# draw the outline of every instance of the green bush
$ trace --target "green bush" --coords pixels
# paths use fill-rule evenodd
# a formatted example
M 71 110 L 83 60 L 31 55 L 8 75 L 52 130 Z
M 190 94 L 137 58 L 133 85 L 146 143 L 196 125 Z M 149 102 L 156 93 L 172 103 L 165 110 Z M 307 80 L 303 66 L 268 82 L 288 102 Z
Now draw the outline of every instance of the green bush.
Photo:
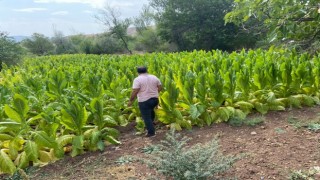
M 160 147 L 158 151 L 155 151 L 150 155 L 146 158 L 142 159 L 142 163 L 146 164 L 151 168 L 155 169 L 164 176 L 168 178 L 172 178 L 175 180 L 189 180 L 216 179 L 217 175 L 224 172 L 230 168 L 236 160 L 240 158 L 237 156 L 226 156 L 222 155 L 219 151 L 219 147 L 217 139 L 214 139 L 210 142 L 204 145 L 198 144 L 190 147 L 186 145 L 190 139 L 185 138 L 181 138 L 179 134 L 174 134 L 176 132 L 172 131 L 166 135 L 166 139 L 156 146 Z
M 8 65 L 12 65 L 18 63 L 22 58 L 23 54 L 23 50 L 19 44 L 20 43 L 17 43 L 5 33 L 4 32 L 0 32 L 0 72 L 2 68 L 2 63 L 4 63 Z

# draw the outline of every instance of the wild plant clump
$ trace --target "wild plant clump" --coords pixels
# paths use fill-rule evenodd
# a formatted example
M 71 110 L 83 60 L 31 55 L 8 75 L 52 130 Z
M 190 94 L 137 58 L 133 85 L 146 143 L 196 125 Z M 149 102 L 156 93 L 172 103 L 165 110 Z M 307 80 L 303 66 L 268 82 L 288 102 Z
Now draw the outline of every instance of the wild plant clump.
M 210 142 L 204 145 L 199 144 L 189 147 L 186 143 L 191 139 L 185 138 L 181 138 L 179 134 L 176 134 L 172 131 L 166 135 L 166 139 L 156 146 L 160 147 L 158 151 L 153 152 L 147 159 L 143 159 L 142 162 L 147 164 L 151 168 L 153 168 L 163 175 L 168 178 L 172 178 L 176 180 L 192 180 L 213 179 L 217 179 L 215 176 L 224 172 L 230 168 L 233 164 L 240 157 L 232 156 L 225 156 L 219 151 L 219 147 L 218 142 L 216 138 Z
M 308 170 L 304 170 L 306 171 L 301 170 L 293 171 L 290 175 L 289 179 L 292 180 L 315 180 L 319 178 L 320 176 L 320 167 L 318 166 L 314 166 L 316 167 L 312 167 Z

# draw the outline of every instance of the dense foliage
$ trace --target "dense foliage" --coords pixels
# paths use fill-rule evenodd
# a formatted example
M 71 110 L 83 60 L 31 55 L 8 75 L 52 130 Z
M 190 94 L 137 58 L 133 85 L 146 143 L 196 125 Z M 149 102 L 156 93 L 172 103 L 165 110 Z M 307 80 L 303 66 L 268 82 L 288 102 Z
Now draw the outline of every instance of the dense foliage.
M 0 74 L 0 171 L 7 173 L 13 173 L 17 167 L 22 168 L 28 166 L 29 162 L 34 165 L 46 163 L 57 159 L 70 152 L 72 157 L 89 150 L 103 150 L 108 143 L 119 143 L 116 139 L 119 133 L 116 129 L 117 126 L 126 126 L 129 121 L 136 121 L 138 130 L 142 132 L 144 127 L 136 104 L 131 108 L 126 107 L 137 65 L 147 65 L 150 73 L 157 75 L 163 84 L 164 88 L 160 98 L 160 106 L 156 113 L 159 121 L 176 130 L 198 126 L 212 125 L 212 123 L 225 122 L 231 119 L 244 119 L 249 112 L 257 111 L 264 114 L 271 110 L 283 110 L 288 107 L 300 107 L 304 105 L 312 106 L 319 103 L 320 69 L 320 56 L 299 55 L 294 51 L 269 49 L 269 51 L 256 50 L 236 52 L 230 54 L 220 51 L 198 51 L 167 54 L 161 53 L 128 56 L 72 55 L 50 56 L 26 59 L 22 65 L 9 68 L 5 67 Z
M 22 45 L 29 50 L 32 54 L 39 55 L 46 55 L 53 54 L 54 50 L 54 45 L 50 40 L 50 39 L 42 34 L 36 33 L 34 33 L 30 38 L 23 40 Z
M 160 37 L 168 41 L 175 43 L 180 51 L 187 50 L 210 50 L 214 49 L 227 50 L 231 50 L 240 49 L 244 47 L 254 47 L 255 41 L 253 34 L 247 34 L 238 27 L 233 24 L 225 24 L 224 17 L 232 8 L 232 0 L 200 0 L 196 1 L 192 0 L 151 0 L 150 4 L 156 11 L 155 18 Z
M 318 0 L 262 0 L 234 0 L 234 9 L 225 16 L 226 22 L 232 22 L 239 24 L 247 21 L 251 19 L 256 19 L 262 23 L 260 29 L 265 28 L 268 32 L 269 36 L 269 40 L 271 43 L 290 47 L 294 47 L 301 50 L 306 50 L 313 53 L 319 51 L 320 29 L 320 9 Z
M 13 39 L 9 38 L 7 34 L 3 32 L 0 32 L 0 72 L 2 68 L 2 63 L 8 64 L 9 65 L 14 64 L 20 61 L 22 57 L 23 53 L 23 50 L 18 43 L 16 43 Z

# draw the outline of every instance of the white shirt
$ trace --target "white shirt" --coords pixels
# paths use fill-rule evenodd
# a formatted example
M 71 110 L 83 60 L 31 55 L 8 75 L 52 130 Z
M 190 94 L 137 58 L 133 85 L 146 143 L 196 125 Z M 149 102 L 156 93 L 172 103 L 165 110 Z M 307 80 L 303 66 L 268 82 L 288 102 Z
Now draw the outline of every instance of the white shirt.
M 144 74 L 141 74 L 133 80 L 133 89 L 140 89 L 137 95 L 138 99 L 138 102 L 142 102 L 146 101 L 151 98 L 157 98 L 159 97 L 158 86 L 162 85 L 161 84 L 160 80 L 155 76 L 147 73 L 142 73 Z

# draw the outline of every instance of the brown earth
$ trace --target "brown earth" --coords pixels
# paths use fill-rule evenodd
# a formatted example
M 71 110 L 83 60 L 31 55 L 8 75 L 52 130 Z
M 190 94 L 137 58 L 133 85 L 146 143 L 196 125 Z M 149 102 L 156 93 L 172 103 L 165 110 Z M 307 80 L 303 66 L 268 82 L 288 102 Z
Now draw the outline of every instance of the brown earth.
M 271 112 L 264 116 L 265 120 L 263 124 L 252 127 L 247 126 L 235 127 L 223 123 L 201 128 L 194 128 L 190 131 L 186 130 L 182 131 L 182 134 L 192 138 L 190 144 L 199 143 L 206 143 L 218 135 L 223 154 L 227 154 L 238 155 L 242 153 L 247 154 L 235 163 L 233 167 L 227 173 L 228 177 L 236 177 L 237 179 L 244 180 L 252 179 L 256 180 L 265 179 L 275 179 L 280 180 L 287 179 L 291 172 L 295 170 L 305 170 L 315 166 L 320 166 L 320 133 L 314 132 L 303 127 L 297 128 L 300 123 L 304 124 L 315 121 L 319 122 L 320 112 L 320 106 L 315 107 L 290 110 L 283 112 Z M 134 127 L 125 128 L 120 139 L 123 144 L 116 146 L 109 146 L 104 152 L 90 152 L 83 155 L 72 158 L 68 157 L 33 171 L 30 175 L 30 179 L 42 180 L 53 179 L 105 179 L 109 180 L 142 179 L 146 179 L 156 176 L 156 172 L 139 163 L 130 163 L 123 165 L 114 162 L 121 157 L 128 155 L 139 156 L 146 156 L 141 150 L 149 144 L 158 144 L 164 137 L 168 130 L 164 127 L 158 130 L 156 137 L 148 138 L 134 135 Z M 252 115 L 247 118 L 253 118 L 262 115 Z

